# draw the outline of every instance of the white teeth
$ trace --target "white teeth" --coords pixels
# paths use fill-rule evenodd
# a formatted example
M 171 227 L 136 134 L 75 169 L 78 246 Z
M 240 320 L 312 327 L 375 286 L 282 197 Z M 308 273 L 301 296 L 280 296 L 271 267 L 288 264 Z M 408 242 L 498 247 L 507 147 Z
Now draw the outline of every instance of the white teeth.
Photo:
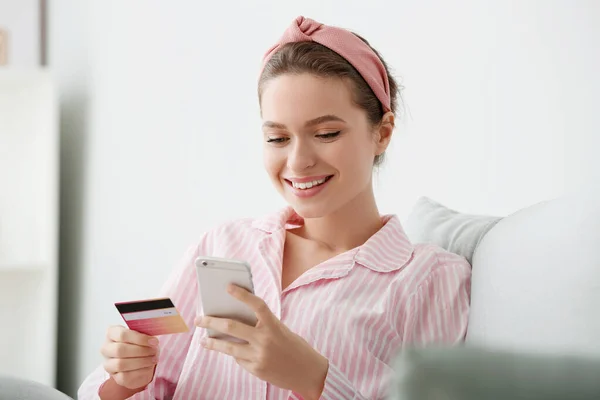
M 327 178 L 323 178 L 323 179 L 307 182 L 302 183 L 292 182 L 292 186 L 295 188 L 300 189 L 309 189 L 315 186 L 317 186 L 323 183 L 327 180 Z

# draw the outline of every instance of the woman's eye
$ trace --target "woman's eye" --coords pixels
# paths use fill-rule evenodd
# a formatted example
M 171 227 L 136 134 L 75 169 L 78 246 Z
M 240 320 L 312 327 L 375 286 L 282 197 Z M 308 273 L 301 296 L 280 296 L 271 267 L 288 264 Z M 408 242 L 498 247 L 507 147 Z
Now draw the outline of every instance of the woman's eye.
M 281 138 L 269 138 L 267 139 L 267 143 L 272 143 L 279 144 L 284 142 L 287 138 L 283 137 L 279 137 Z
M 322 134 L 316 136 L 322 139 L 331 139 L 336 137 L 339 136 L 340 132 L 341 131 L 335 131 L 337 132 L 333 132 Z

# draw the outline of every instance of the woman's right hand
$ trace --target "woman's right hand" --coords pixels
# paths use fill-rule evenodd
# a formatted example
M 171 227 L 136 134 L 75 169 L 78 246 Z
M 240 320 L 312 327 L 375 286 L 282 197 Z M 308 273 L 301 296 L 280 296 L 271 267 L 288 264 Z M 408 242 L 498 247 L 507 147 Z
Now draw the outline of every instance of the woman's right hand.
M 126 328 L 122 326 L 112 326 L 107 330 L 106 340 L 101 349 L 101 353 L 106 359 L 104 363 L 104 369 L 110 374 L 112 379 L 120 386 L 133 390 L 142 388 L 148 385 L 153 379 L 159 351 L 157 338 L 140 333 Z

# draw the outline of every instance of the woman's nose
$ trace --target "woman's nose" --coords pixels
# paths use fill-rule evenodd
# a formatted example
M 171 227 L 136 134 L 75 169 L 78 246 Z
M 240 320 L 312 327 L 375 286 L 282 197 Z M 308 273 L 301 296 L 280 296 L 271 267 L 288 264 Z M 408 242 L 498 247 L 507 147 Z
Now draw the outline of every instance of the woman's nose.
M 292 171 L 300 172 L 305 170 L 315 165 L 317 157 L 315 153 L 310 144 L 300 141 L 296 141 L 293 145 L 289 147 L 290 151 L 288 154 L 287 163 L 287 167 Z

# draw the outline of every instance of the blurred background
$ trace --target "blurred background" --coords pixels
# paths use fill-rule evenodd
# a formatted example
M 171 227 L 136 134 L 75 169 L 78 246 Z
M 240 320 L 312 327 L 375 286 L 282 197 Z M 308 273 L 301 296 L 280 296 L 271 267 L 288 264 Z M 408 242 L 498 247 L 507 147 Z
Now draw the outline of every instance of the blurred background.
M 593 0 L 543 0 L 513 1 L 305 0 L 301 2 L 262 0 L 225 2 L 137 0 L 0 0 L 0 279 L 0 372 L 10 372 L 51 385 L 73 396 L 86 375 L 102 361 L 99 351 L 108 324 L 122 323 L 113 302 L 152 297 L 188 247 L 207 229 L 232 218 L 262 215 L 283 205 L 262 169 L 261 135 L 256 83 L 262 56 L 298 14 L 350 29 L 367 38 L 393 68 L 404 87 L 404 106 L 386 163 L 374 176 L 381 211 L 405 217 L 419 196 L 429 196 L 463 212 L 502 216 L 600 179 L 600 113 L 600 2 Z

